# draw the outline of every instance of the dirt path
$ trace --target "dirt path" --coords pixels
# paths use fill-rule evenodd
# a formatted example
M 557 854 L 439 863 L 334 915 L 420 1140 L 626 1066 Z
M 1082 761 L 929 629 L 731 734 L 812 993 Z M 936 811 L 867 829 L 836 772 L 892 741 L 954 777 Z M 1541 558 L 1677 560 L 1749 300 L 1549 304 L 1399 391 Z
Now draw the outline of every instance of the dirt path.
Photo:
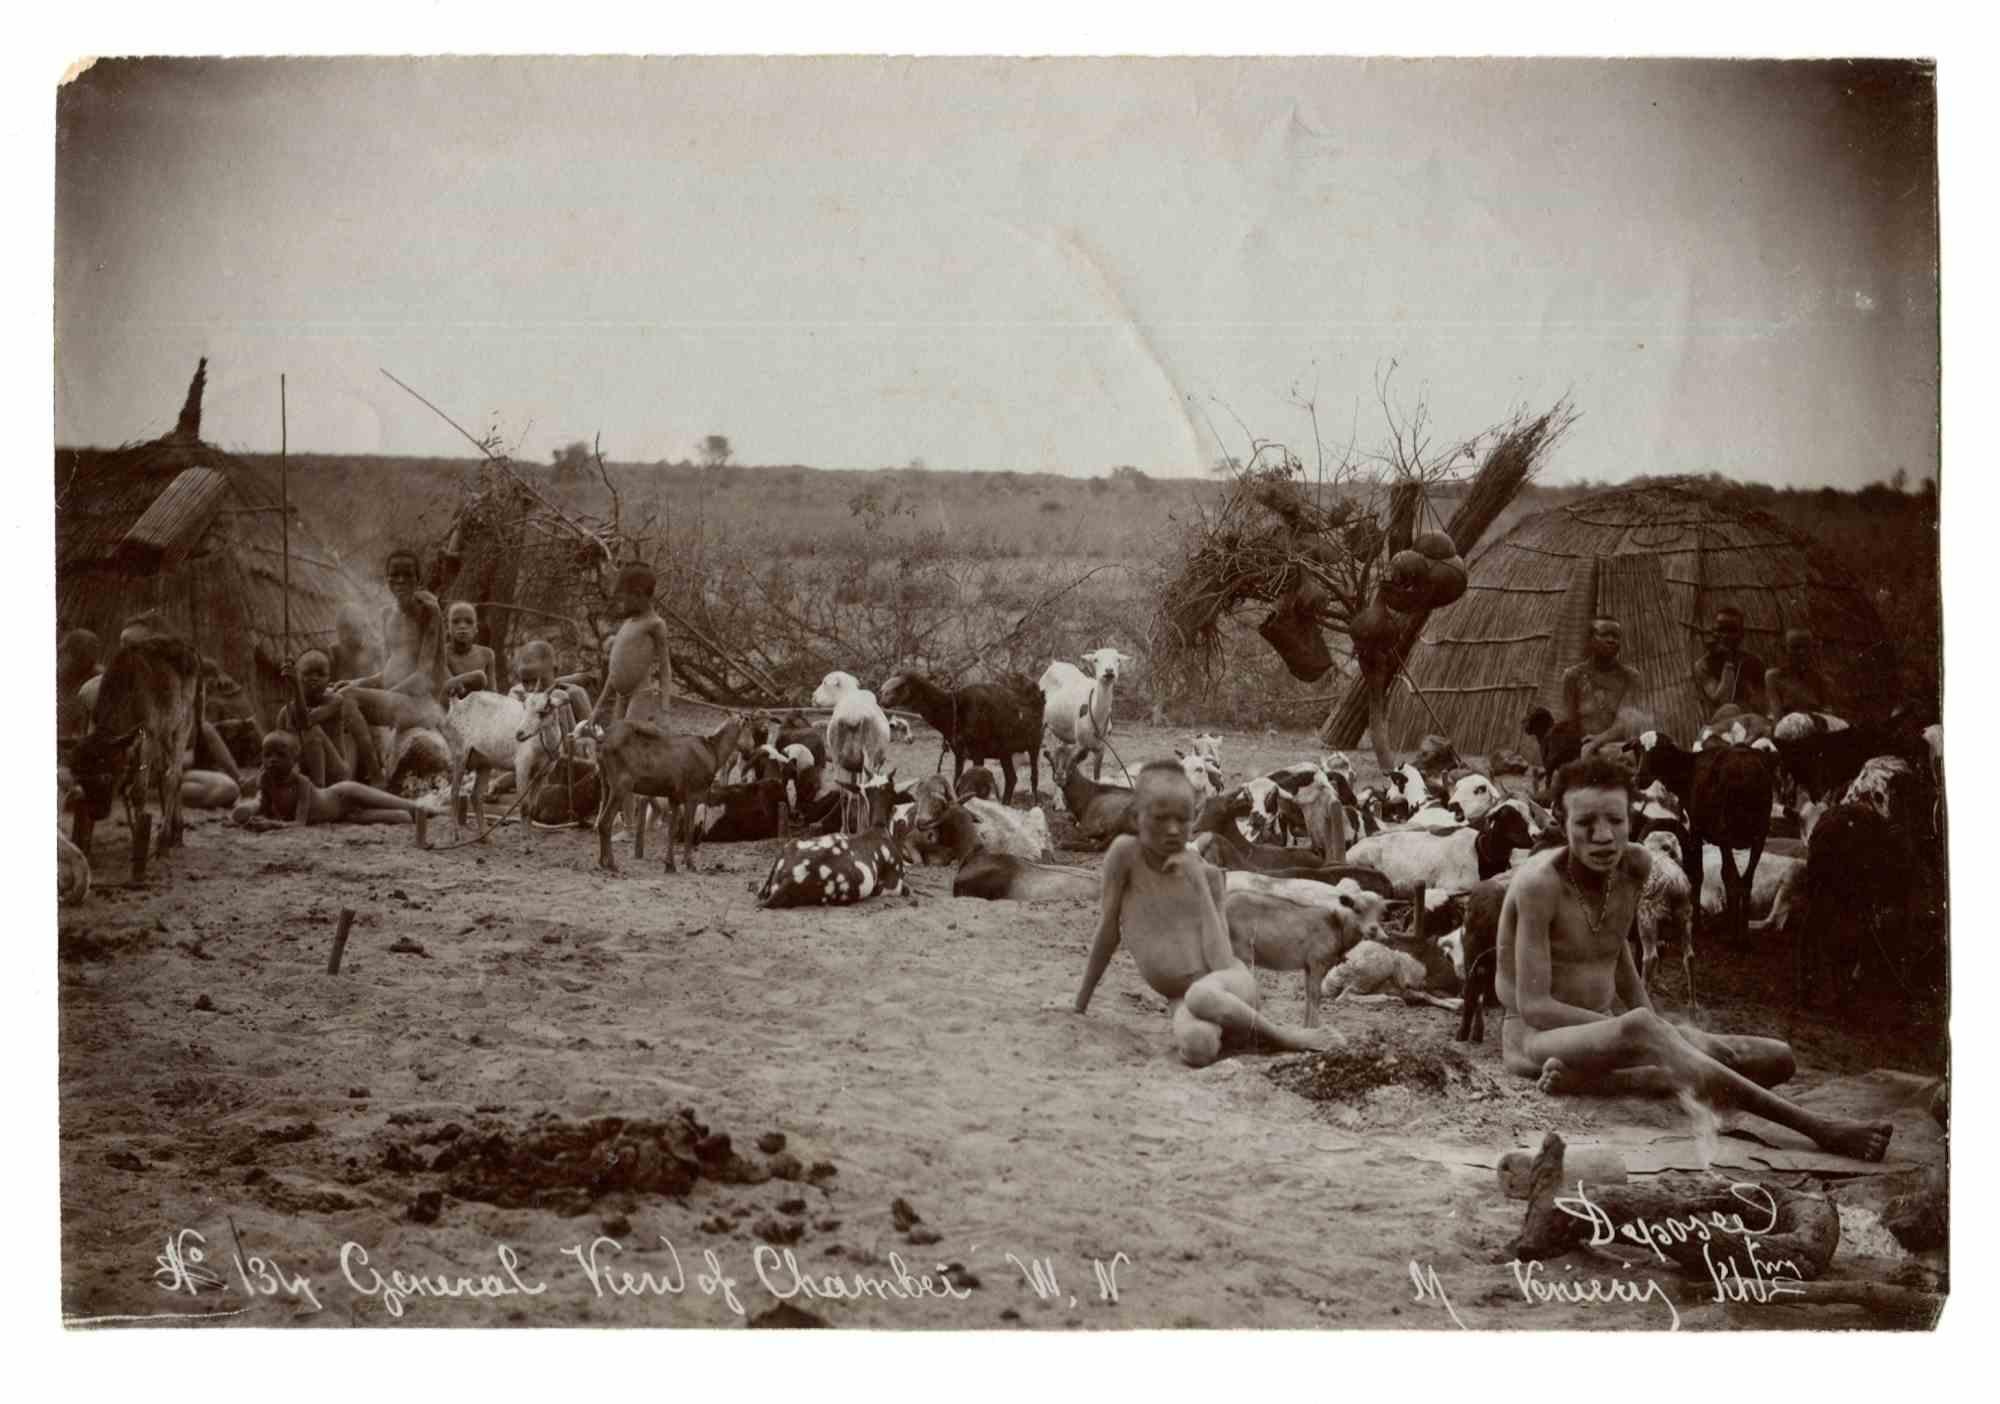
M 813 1285 L 889 1282 L 903 1297 L 792 1301 L 843 1327 L 1448 1326 L 1442 1301 L 1417 1301 L 1410 1265 L 1430 1267 L 1466 1324 L 1584 1328 L 1668 1324 L 1664 1304 L 1529 1304 L 1504 1261 L 1521 1216 L 1484 1171 L 1439 1166 L 1383 1147 L 1382 1131 L 1422 1129 L 1480 1144 L 1527 1144 L 1545 1127 L 1588 1125 L 1589 1111 L 1539 1098 L 1499 1073 L 1494 1042 L 1472 1051 L 1474 1083 L 1443 1098 L 1389 1086 L 1354 1105 L 1312 1103 L 1273 1085 L 1259 1056 L 1190 1072 L 1171 1056 L 1163 1004 L 1119 957 L 1085 1018 L 1069 1012 L 1091 931 L 1092 909 L 950 899 L 948 869 L 919 872 L 924 896 L 827 911 L 760 912 L 751 898 L 775 844 L 704 848 L 698 872 L 664 876 L 654 854 L 613 877 L 594 870 L 594 835 L 506 827 L 486 846 L 422 853 L 404 829 L 352 828 L 246 834 L 204 815 L 144 889 L 126 888 L 123 824 L 100 829 L 97 892 L 60 921 L 63 1307 L 71 1316 L 235 1311 L 234 1324 L 388 1323 L 392 1311 L 373 1274 L 492 1275 L 493 1296 L 397 1302 L 410 1324 L 730 1325 L 768 1310 L 797 1286 L 783 1253 Z M 679 1196 L 612 1189 L 581 1215 L 438 1195 L 455 1173 L 424 1168 L 442 1154 L 517 1153 L 527 1137 L 603 1117 L 667 1120 L 683 1107 L 730 1144 L 763 1183 L 696 1182 Z M 1330 1017 L 1349 1033 L 1377 1026 L 1448 1044 L 1445 1011 L 1341 1008 Z M 312 1295 L 249 1296 L 231 1253 L 237 1244 L 254 1287 L 261 1257 L 310 1279 Z M 575 1258 L 601 1233 L 598 1261 L 681 1289 L 622 1297 Z M 1260 974 L 1275 1016 L 1302 1019 L 1302 977 Z M 323 973 L 338 907 L 360 912 L 338 977 Z M 205 1261 L 177 1276 L 167 1240 L 184 1228 L 204 1235 Z M 1293 737 L 1224 758 L 1235 769 L 1306 752 Z M 1730 1324 L 1703 1292 L 1681 1296 L 1683 1324 Z M 898 748 L 905 770 L 927 774 L 934 741 Z M 169 1290 L 206 1266 L 225 1289 Z M 1027 1278 L 1046 1262 L 1057 1286 L 1038 1295 Z M 1166 748 L 1143 729 L 1125 755 Z M 783 1156 L 756 1148 L 773 1131 L 787 1139 Z

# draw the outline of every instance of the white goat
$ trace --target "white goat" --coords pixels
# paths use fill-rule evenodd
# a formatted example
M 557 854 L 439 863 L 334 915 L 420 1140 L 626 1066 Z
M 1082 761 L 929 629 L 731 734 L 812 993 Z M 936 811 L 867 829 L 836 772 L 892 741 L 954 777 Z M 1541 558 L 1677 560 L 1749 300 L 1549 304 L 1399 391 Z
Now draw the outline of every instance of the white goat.
M 1311 780 L 1293 796 L 1304 818 L 1310 842 L 1329 864 L 1344 864 L 1349 836 L 1345 815 L 1336 790 L 1325 772 L 1316 770 Z
M 1044 811 L 1038 806 L 1024 813 L 1010 808 L 996 801 L 978 798 L 969 798 L 958 802 L 978 824 L 979 846 L 993 852 L 1010 855 L 1031 862 L 1051 861 L 1053 857 L 1052 837 Z
M 829 767 L 854 776 L 853 784 L 858 786 L 863 773 L 883 773 L 886 769 L 890 731 L 888 720 L 872 692 L 861 688 L 854 675 L 838 671 L 827 674 L 813 696 L 814 705 L 833 707 L 826 728 Z
M 488 774 L 493 770 L 512 771 L 517 793 L 527 795 L 545 751 L 537 737 L 545 728 L 554 729 L 546 708 L 533 710 L 522 700 L 488 691 L 473 691 L 453 700 L 440 728 L 450 752 L 450 791 L 455 825 L 462 828 L 464 815 L 459 799 L 464 772 L 469 765 L 473 769 L 472 808 L 482 841 L 486 841 L 484 799 Z
M 1221 771 L 1212 760 L 1199 753 L 1183 753 L 1176 747 L 1176 756 L 1180 761 L 1182 769 L 1194 791 L 1198 803 L 1224 788 Z
M 1192 753 L 1212 762 L 1219 768 L 1220 764 L 1220 747 L 1222 739 L 1220 735 L 1215 733 L 1200 733 L 1189 738 L 1189 746 Z
M 1134 661 L 1116 649 L 1103 647 L 1081 655 L 1090 670 L 1089 674 L 1062 660 L 1050 663 L 1037 684 L 1044 698 L 1044 727 L 1060 740 L 1094 756 L 1093 779 L 1101 779 L 1103 752 L 1111 726 L 1115 686 L 1120 668 Z
M 1690 1004 L 1694 1002 L 1692 964 L 1693 900 L 1689 881 L 1681 866 L 1678 837 L 1670 831 L 1660 830 L 1649 834 L 1644 844 L 1652 865 L 1638 902 L 1636 921 L 1640 937 L 1642 982 L 1649 982 L 1651 969 L 1657 958 L 1662 930 L 1680 941 Z

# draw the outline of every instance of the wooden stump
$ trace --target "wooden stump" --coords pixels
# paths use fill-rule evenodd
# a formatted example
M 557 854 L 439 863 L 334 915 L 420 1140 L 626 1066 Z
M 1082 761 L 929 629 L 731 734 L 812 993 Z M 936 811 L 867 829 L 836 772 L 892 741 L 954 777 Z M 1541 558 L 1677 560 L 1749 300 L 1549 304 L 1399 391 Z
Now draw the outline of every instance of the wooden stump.
M 1725 1183 L 1604 1185 L 1587 1193 L 1600 1218 L 1575 1215 L 1557 1204 L 1558 1198 L 1574 1200 L 1577 1177 L 1565 1171 L 1565 1144 L 1556 1133 L 1548 1133 L 1530 1172 L 1528 1210 L 1514 1254 L 1523 1261 L 1555 1257 L 1591 1244 L 1594 1235 L 1601 1246 L 1608 1231 L 1612 1244 L 1656 1250 L 1690 1274 L 1812 1281 L 1824 1273 L 1839 1243 L 1839 1213 L 1827 1199 L 1772 1185 L 1740 1196 Z M 1656 1230 L 1649 1239 L 1626 1235 L 1625 1227 L 1644 1225 Z M 1740 1219 L 1748 1232 L 1715 1229 L 1716 1214 L 1732 1227 Z M 1712 1229 L 1707 1234 L 1689 1228 L 1696 1220 Z
M 351 926 L 356 916 L 355 910 L 348 908 L 341 908 L 339 914 L 334 940 L 327 966 L 327 975 L 338 975 Z
M 150 813 L 137 816 L 132 836 L 131 863 L 131 882 L 142 883 L 146 879 L 154 820 Z

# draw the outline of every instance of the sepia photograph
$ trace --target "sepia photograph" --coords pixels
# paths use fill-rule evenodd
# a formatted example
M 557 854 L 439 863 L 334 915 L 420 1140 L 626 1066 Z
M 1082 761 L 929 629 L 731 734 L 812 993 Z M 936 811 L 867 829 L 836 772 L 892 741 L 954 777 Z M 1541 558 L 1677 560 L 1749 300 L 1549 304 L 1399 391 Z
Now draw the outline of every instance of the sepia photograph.
M 54 89 L 53 452 L 52 580 L 58 845 L 52 961 L 64 1334 L 169 1328 L 831 1328 L 848 1331 L 1933 1331 L 1949 1302 L 1952 944 L 1944 718 L 1938 72 L 1936 58 L 82 57 Z

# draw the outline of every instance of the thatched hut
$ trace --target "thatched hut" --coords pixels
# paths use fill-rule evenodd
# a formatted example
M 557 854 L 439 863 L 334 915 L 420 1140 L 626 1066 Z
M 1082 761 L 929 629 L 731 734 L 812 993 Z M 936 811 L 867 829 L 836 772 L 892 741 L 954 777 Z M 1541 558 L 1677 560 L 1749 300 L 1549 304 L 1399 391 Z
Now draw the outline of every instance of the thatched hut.
M 163 438 L 115 449 L 59 449 L 55 455 L 57 628 L 90 628 L 109 648 L 128 619 L 150 610 L 243 685 L 260 725 L 270 725 L 281 702 L 279 672 L 285 657 L 285 551 L 277 473 L 251 467 L 199 437 L 205 358 L 197 368 L 176 428 Z M 364 600 L 364 591 L 294 509 L 289 535 L 291 651 L 331 646 L 337 609 L 345 602 Z
M 1589 620 L 1599 612 L 1617 617 L 1624 626 L 1623 660 L 1637 669 L 1646 685 L 1642 703 L 1668 733 L 1687 742 L 1706 719 L 1688 674 L 1716 610 L 1729 603 L 1744 612 L 1745 648 L 1773 667 L 1781 661 L 1784 630 L 1804 626 L 1816 635 L 1821 666 L 1842 694 L 1859 700 L 1871 693 L 1862 658 L 1884 640 L 1881 622 L 1864 591 L 1817 558 L 1808 541 L 1763 512 L 1731 510 L 1710 490 L 1686 480 L 1604 492 L 1524 519 L 1470 559 L 1468 592 L 1456 603 L 1430 615 L 1402 677 L 1392 685 L 1388 718 L 1392 746 L 1413 749 L 1428 732 L 1446 734 L 1464 753 L 1523 746 L 1521 719 L 1539 702 L 1560 714 L 1561 673 L 1584 656 Z

